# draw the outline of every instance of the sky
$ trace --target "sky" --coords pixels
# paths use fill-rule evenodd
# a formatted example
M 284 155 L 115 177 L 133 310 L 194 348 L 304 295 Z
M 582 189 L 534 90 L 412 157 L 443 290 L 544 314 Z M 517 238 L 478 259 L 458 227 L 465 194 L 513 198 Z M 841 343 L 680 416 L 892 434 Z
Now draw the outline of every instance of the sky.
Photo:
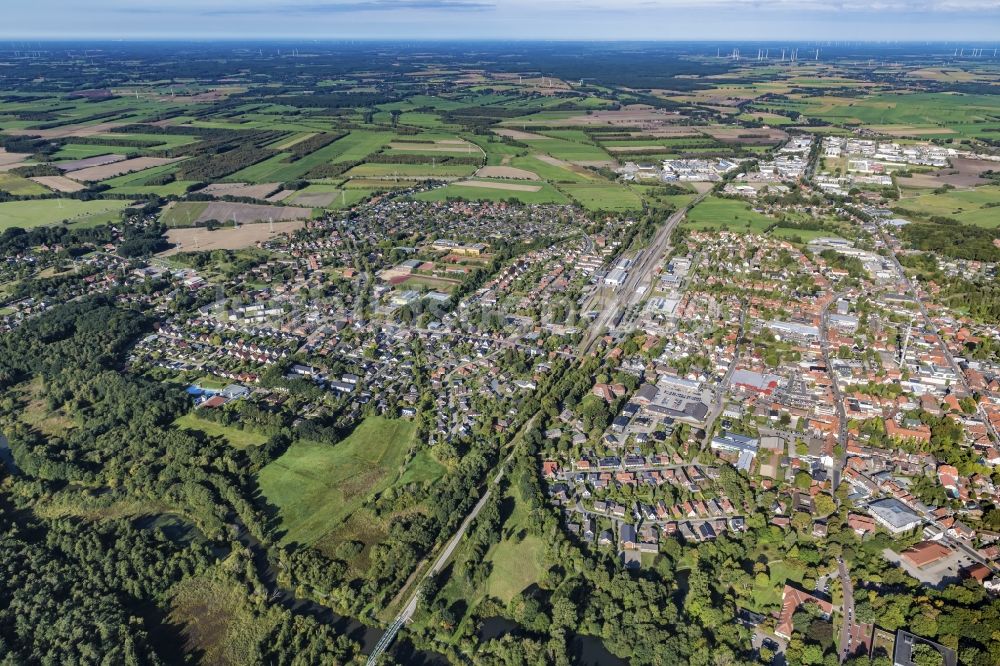
M 0 0 L 3 10 L 0 38 L 8 40 L 75 39 L 225 38 L 230 39 L 368 39 L 681 40 L 795 40 L 933 41 L 994 42 L 1000 37 L 1000 0 Z

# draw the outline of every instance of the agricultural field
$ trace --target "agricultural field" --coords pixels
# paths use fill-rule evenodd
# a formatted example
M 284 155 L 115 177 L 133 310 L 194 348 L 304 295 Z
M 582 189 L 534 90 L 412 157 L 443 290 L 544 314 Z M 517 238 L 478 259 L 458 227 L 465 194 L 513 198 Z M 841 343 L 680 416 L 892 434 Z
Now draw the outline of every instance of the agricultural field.
M 477 179 L 477 180 L 454 183 L 417 194 L 413 198 L 423 201 L 442 201 L 450 199 L 461 199 L 499 201 L 515 200 L 527 204 L 552 203 L 568 203 L 569 199 L 553 186 L 532 181 L 515 182 L 505 181 L 490 181 Z
M 15 175 L 10 173 L 0 172 L 0 192 L 5 192 L 14 195 L 19 195 L 30 196 L 47 194 L 50 190 L 38 183 L 23 177 Z
M 56 200 L 40 199 L 38 200 L 14 201 L 0 203 L 0 230 L 12 227 L 26 228 L 63 223 L 72 225 L 93 226 L 114 222 L 120 219 L 120 213 L 131 202 L 118 200 L 103 200 L 85 201 L 70 199 L 62 199 Z

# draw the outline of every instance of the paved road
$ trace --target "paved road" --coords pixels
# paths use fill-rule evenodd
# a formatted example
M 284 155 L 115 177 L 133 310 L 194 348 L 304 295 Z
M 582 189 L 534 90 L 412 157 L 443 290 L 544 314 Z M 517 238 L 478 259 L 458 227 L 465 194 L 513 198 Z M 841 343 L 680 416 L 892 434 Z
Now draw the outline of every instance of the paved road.
M 705 437 L 703 445 L 710 443 L 712 430 L 715 422 L 722 413 L 726 395 L 730 386 L 732 378 L 741 357 L 739 347 L 743 340 L 748 303 L 744 302 L 741 310 L 738 335 L 734 347 L 734 356 L 716 392 L 712 407 L 705 421 Z
M 854 619 L 854 608 L 853 587 L 846 564 L 841 557 L 838 561 L 838 566 L 843 592 L 843 621 L 841 629 L 839 644 L 839 660 L 841 664 L 853 649 L 852 642 Z
M 964 373 L 954 358 L 938 328 L 929 315 L 924 301 L 907 276 L 894 251 L 893 246 L 884 231 L 880 229 L 882 240 L 890 251 L 889 255 L 900 279 L 907 290 L 917 302 L 926 327 L 930 327 L 937 338 L 941 350 L 966 394 L 970 395 L 973 393 Z M 983 421 L 993 441 L 1000 442 L 1000 435 L 993 425 L 981 404 L 977 404 L 977 413 Z
M 588 352 L 600 337 L 603 330 L 607 328 L 616 315 L 642 300 L 652 285 L 654 273 L 660 266 L 663 258 L 670 249 L 670 238 L 675 228 L 684 218 L 689 210 L 706 197 L 706 193 L 700 195 L 687 206 L 671 215 L 655 235 L 649 246 L 642 251 L 641 257 L 630 269 L 625 283 L 617 289 L 604 305 L 596 319 L 592 322 L 589 333 L 584 339 L 580 348 L 583 353 Z M 647 287 L 642 292 L 638 291 L 641 286 Z
M 844 452 L 836 458 L 832 472 L 834 489 L 838 488 L 841 478 L 842 471 L 846 463 L 846 452 L 848 436 L 847 420 L 843 397 L 840 390 L 838 379 L 834 374 L 831 359 L 828 330 L 829 326 L 829 310 L 832 304 L 836 302 L 843 296 L 842 291 L 834 294 L 831 300 L 824 308 L 821 314 L 820 335 L 821 347 L 825 363 L 832 380 L 832 387 L 839 421 L 838 442 Z

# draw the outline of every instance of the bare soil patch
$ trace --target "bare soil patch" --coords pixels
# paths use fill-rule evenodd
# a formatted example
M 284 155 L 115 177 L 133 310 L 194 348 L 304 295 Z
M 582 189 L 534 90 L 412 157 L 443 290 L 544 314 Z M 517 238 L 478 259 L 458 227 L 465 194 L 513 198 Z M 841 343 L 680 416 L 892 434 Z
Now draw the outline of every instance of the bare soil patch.
M 618 164 L 613 160 L 581 160 L 577 161 L 573 161 L 572 164 L 582 167 L 592 167 L 597 168 L 610 167 L 614 167 Z
M 31 128 L 6 130 L 9 134 L 38 136 L 42 138 L 54 139 L 58 138 L 85 137 L 109 133 L 112 129 L 128 124 L 124 122 L 117 121 L 113 122 L 107 122 L 91 125 L 71 125 L 49 129 L 32 129 Z
M 560 123 L 566 125 L 593 125 L 632 126 L 658 125 L 680 121 L 684 118 L 679 114 L 658 109 L 643 105 L 634 105 L 617 110 L 595 111 L 589 114 L 583 114 L 567 118 Z
M 745 143 L 749 144 L 776 143 L 785 140 L 788 136 L 786 132 L 780 129 L 715 127 L 708 127 L 701 130 L 704 134 L 717 140 L 729 143 Z
M 101 155 L 75 160 L 55 163 L 56 166 L 65 172 L 71 172 L 93 167 L 102 166 L 126 160 L 126 156 L 118 154 L 108 153 L 110 154 Z
M 479 169 L 475 174 L 477 177 L 492 178 L 507 178 L 523 180 L 540 180 L 538 175 L 530 171 L 523 169 L 507 166 L 486 166 Z
M 468 180 L 452 183 L 453 186 L 473 187 L 513 191 L 532 192 L 537 192 L 541 190 L 541 186 L 517 184 L 515 183 L 502 183 L 487 181 Z
M 1000 163 L 988 160 L 978 160 L 966 158 L 952 158 L 952 167 L 941 169 L 928 173 L 914 174 L 911 178 L 900 179 L 901 184 L 911 187 L 917 187 L 936 188 L 945 185 L 951 185 L 957 188 L 970 188 L 989 183 L 988 179 L 981 177 L 982 172 L 990 170 L 1000 171 Z
M 266 198 L 268 202 L 274 203 L 282 201 L 294 193 L 294 190 L 290 190 L 284 189 Z
M 467 149 L 472 152 L 471 148 L 472 144 L 461 141 L 455 142 L 417 143 L 396 142 L 390 143 L 388 147 L 395 150 L 419 152 L 455 152 L 459 150 Z
M 222 228 L 211 231 L 204 228 L 177 228 L 168 230 L 166 238 L 174 247 L 163 252 L 158 256 L 168 256 L 182 252 L 193 251 L 232 250 L 250 247 L 274 238 L 282 234 L 293 232 L 304 227 L 304 222 L 300 220 L 284 222 L 248 224 L 233 228 Z
M 0 147 L 0 172 L 4 172 L 21 165 L 25 161 L 31 156 L 29 154 L 13 153 L 9 153 Z
M 76 192 L 85 189 L 85 186 L 64 176 L 41 176 L 29 178 L 33 181 L 56 192 L 69 193 Z
M 213 183 L 202 189 L 201 192 L 220 198 L 226 196 L 247 197 L 264 200 L 276 190 L 280 185 L 279 183 L 250 184 L 248 183 Z
M 903 137 L 921 135 L 950 135 L 955 134 L 954 130 L 944 127 L 923 127 L 904 125 L 894 125 L 892 126 L 873 126 L 872 129 L 888 136 L 897 137 Z
M 514 129 L 497 129 L 493 132 L 498 135 L 507 137 L 519 141 L 523 141 L 544 140 L 548 138 L 542 135 Z
M 165 158 L 141 157 L 105 165 L 76 170 L 68 174 L 75 180 L 90 182 L 104 180 L 121 175 L 177 162 L 180 158 Z
M 612 153 L 630 153 L 653 152 L 673 152 L 663 145 L 640 145 L 636 146 L 608 146 L 604 148 Z

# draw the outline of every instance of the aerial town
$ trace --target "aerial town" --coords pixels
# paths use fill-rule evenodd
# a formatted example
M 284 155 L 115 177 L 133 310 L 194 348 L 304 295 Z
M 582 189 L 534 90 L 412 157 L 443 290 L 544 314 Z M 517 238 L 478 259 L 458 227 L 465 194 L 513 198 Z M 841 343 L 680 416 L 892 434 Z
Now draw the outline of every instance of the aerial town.
M 24 78 L 0 81 L 0 248 L 0 521 L 8 538 L 0 597 L 0 661 L 15 663 L 657 664 L 994 665 L 1000 662 L 1000 258 L 997 109 L 973 93 L 957 107 L 934 79 L 884 79 L 847 57 L 831 63 L 729 59 L 712 49 L 697 65 L 763 82 L 645 91 L 477 67 L 477 54 L 397 54 L 409 69 L 393 84 L 370 88 L 366 67 L 392 67 L 368 51 L 314 55 L 330 69 L 315 81 L 297 81 L 299 62 L 275 55 L 265 82 L 219 65 L 212 50 L 198 56 L 212 83 L 186 83 L 180 97 L 162 89 L 155 54 L 137 52 L 146 98 L 121 84 L 68 96 Z M 863 108 L 870 90 L 944 108 L 944 125 L 927 128 L 909 118 L 853 122 L 820 107 L 824 77 Z M 1000 82 L 995 68 L 970 64 L 963 72 L 977 81 Z M 944 67 L 923 51 L 899 72 Z

